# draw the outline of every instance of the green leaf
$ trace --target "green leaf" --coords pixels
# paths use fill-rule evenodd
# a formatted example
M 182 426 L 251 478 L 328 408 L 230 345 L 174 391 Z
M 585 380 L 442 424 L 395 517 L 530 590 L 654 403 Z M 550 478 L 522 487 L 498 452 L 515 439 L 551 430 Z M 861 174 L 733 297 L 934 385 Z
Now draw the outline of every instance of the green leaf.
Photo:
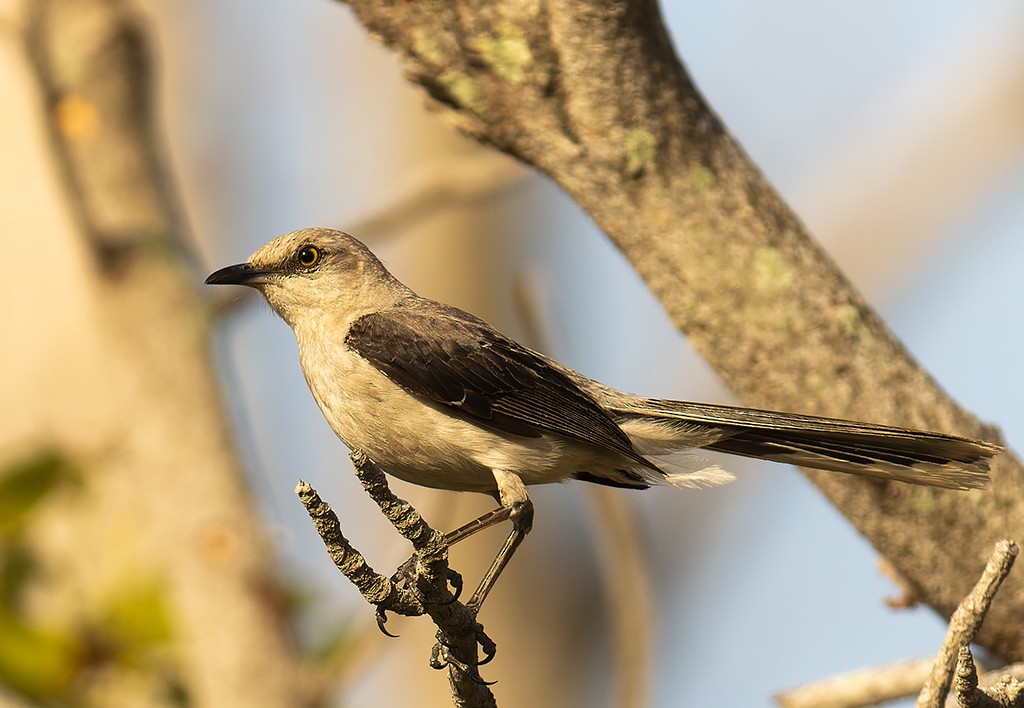
M 0 681 L 12 689 L 30 698 L 37 700 L 60 697 L 65 694 L 82 663 L 85 651 L 72 637 L 56 632 L 43 631 L 24 623 L 0 608 Z
M 77 471 L 68 459 L 55 450 L 47 449 L 38 452 L 30 457 L 15 463 L 0 472 L 0 540 L 8 540 L 17 536 L 34 507 L 45 497 L 61 484 L 78 479 Z
M 132 663 L 144 657 L 149 648 L 170 642 L 172 631 L 164 588 L 156 583 L 149 585 L 141 585 L 125 589 L 106 601 L 107 605 L 99 629 L 118 649 L 121 661 Z

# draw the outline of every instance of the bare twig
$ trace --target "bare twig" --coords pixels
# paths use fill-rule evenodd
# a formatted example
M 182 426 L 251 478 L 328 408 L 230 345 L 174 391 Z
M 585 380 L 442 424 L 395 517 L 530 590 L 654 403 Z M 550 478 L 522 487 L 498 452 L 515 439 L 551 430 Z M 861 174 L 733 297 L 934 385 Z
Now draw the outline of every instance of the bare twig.
M 798 687 L 776 695 L 775 702 L 783 708 L 856 708 L 875 705 L 885 702 L 918 694 L 928 677 L 934 663 L 933 658 L 911 660 L 881 667 L 876 667 L 850 672 Z
M 979 631 L 995 595 L 1004 579 L 1008 576 L 1019 550 L 1017 544 L 1010 540 L 1001 540 L 996 544 L 995 549 L 978 582 L 957 608 L 950 619 L 946 637 L 936 659 L 931 673 L 916 702 L 917 708 L 939 708 L 945 700 L 953 680 L 961 648 L 968 647 Z
M 977 669 L 969 645 L 964 645 L 959 648 L 958 657 L 953 685 L 953 693 L 959 705 L 963 708 L 996 708 L 999 704 L 979 688 L 979 679 Z
M 495 648 L 472 613 L 449 592 L 448 583 L 455 580 L 461 587 L 461 578 L 448 568 L 447 545 L 443 534 L 430 528 L 415 509 L 390 491 L 384 473 L 361 451 L 353 451 L 351 455 L 357 477 L 364 488 L 401 535 L 411 542 L 414 548 L 412 575 L 412 584 L 424 600 L 424 609 L 438 627 L 438 641 L 431 664 L 437 668 L 447 666 L 453 698 L 457 706 L 495 706 L 493 695 L 479 676 L 477 646 L 481 645 L 488 656 L 493 656 Z
M 401 578 L 389 579 L 373 571 L 364 558 L 344 537 L 336 514 L 307 483 L 300 481 L 296 491 L 337 567 L 377 609 L 382 630 L 386 611 L 413 616 L 428 615 L 438 627 L 437 641 L 430 663 L 436 668 L 447 668 L 454 705 L 462 708 L 497 706 L 488 685 L 479 677 L 478 644 L 489 657 L 496 649 L 470 610 L 453 596 L 448 588 L 449 582 L 462 583 L 456 574 L 448 568 L 445 535 L 432 529 L 409 503 L 395 496 L 390 490 L 383 472 L 360 451 L 351 454 L 359 481 L 392 524 L 414 547 L 414 555 L 400 569 Z
M 961 648 L 961 660 L 966 653 L 967 662 L 961 661 L 958 665 L 957 674 L 953 694 L 946 701 L 946 708 L 985 708 L 989 706 L 1000 706 L 1006 708 L 1024 708 L 1024 664 L 1020 663 L 1002 667 L 978 677 L 972 675 L 971 665 L 974 661 L 970 654 L 969 648 Z
M 295 490 L 325 545 L 329 556 L 338 568 L 360 592 L 369 603 L 403 615 L 417 616 L 424 613 L 422 604 L 411 591 L 399 587 L 388 578 L 373 571 L 361 553 L 353 548 L 342 532 L 339 519 L 332 509 L 307 482 L 300 480 Z
M 955 674 L 959 705 L 981 708 L 999 705 L 980 689 L 977 672 L 968 646 L 977 633 L 1000 584 L 1008 575 L 1018 551 L 1016 544 L 1005 540 L 998 543 L 980 579 L 950 619 L 949 630 L 938 658 L 918 659 L 887 666 L 852 672 L 796 688 L 775 696 L 776 703 L 784 708 L 854 708 L 873 705 L 917 694 L 919 706 L 940 706 L 945 699 Z

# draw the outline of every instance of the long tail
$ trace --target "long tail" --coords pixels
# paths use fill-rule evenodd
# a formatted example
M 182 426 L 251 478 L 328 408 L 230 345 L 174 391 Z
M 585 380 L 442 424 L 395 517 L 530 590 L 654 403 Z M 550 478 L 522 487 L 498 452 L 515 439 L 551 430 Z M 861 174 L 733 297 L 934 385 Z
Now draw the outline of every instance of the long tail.
M 989 459 L 1002 451 L 1001 447 L 986 442 L 944 434 L 880 425 L 762 410 L 628 396 L 603 402 L 644 454 L 656 454 L 694 447 L 816 468 L 948 489 L 979 489 L 988 483 Z

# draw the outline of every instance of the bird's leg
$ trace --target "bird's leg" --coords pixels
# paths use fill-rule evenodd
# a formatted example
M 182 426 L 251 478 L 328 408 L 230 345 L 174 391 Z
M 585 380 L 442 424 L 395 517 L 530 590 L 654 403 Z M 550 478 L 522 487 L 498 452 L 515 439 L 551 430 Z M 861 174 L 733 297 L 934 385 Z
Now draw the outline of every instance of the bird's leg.
M 473 520 L 449 533 L 445 534 L 445 542 L 449 547 L 475 534 L 510 518 L 514 512 L 512 507 L 501 506 Z M 393 583 L 410 585 L 414 572 L 417 556 L 413 555 L 400 566 L 396 570 L 391 579 Z M 450 581 L 454 589 L 454 601 L 460 597 L 462 589 L 462 581 L 460 576 L 452 571 L 453 575 Z M 381 630 L 388 634 L 383 627 L 378 619 Z
M 449 533 L 445 534 L 445 542 L 449 548 L 458 542 L 492 526 L 507 520 L 511 516 L 512 508 L 503 506 L 486 513 Z M 418 556 L 414 554 L 399 566 L 391 577 L 392 583 L 411 587 Z M 462 587 L 462 577 L 453 571 L 450 581 L 454 588 L 453 599 L 457 600 L 461 595 Z M 391 636 L 384 628 L 378 617 L 378 624 L 383 632 Z
M 502 506 L 488 512 L 445 535 L 445 542 L 449 547 L 479 532 L 510 519 L 513 524 L 513 529 L 467 605 L 475 613 L 518 546 L 532 527 L 533 507 L 525 488 L 517 474 L 497 470 L 495 476 L 500 485 L 495 495 Z M 402 564 L 390 578 L 394 583 L 410 583 L 417 559 L 415 555 Z M 457 578 L 455 594 L 455 600 L 459 597 L 461 589 L 461 578 Z
M 483 530 L 509 519 L 512 513 L 512 508 L 503 506 L 490 511 L 445 535 L 445 539 L 449 547 Z
M 486 513 L 449 533 L 445 534 L 445 543 L 450 547 L 463 540 L 475 534 L 510 518 L 513 508 L 502 506 Z M 400 566 L 396 570 L 390 579 L 396 583 L 408 583 L 412 576 L 418 557 L 414 554 Z M 457 599 L 461 593 L 461 577 L 453 584 L 456 588 L 455 597 Z
M 500 522 L 510 519 L 514 527 L 466 606 L 475 616 L 498 577 L 532 527 L 533 505 L 520 478 L 513 473 L 495 469 L 494 474 L 498 487 L 496 495 L 501 506 L 464 525 L 445 536 L 446 543 L 450 546 Z M 450 647 L 446 647 L 440 636 L 432 652 L 431 665 L 435 668 L 442 668 L 453 660 Z M 478 635 L 477 639 L 486 657 L 481 661 L 473 661 L 473 669 L 487 663 L 495 656 L 496 646 L 484 633 L 481 625 L 477 624 Z
M 498 485 L 498 494 L 501 507 L 460 528 L 448 536 L 449 542 L 453 543 L 507 518 L 512 521 L 512 530 L 507 538 L 467 604 L 472 612 L 477 613 L 503 570 L 532 527 L 533 517 L 533 506 L 522 480 L 514 473 L 496 469 L 493 473 Z
M 467 607 L 476 614 L 503 570 L 532 527 L 533 513 L 533 504 L 528 498 L 523 502 L 514 502 L 510 517 L 513 526 L 512 530 L 496 556 L 491 566 L 485 574 L 476 590 L 467 603 Z

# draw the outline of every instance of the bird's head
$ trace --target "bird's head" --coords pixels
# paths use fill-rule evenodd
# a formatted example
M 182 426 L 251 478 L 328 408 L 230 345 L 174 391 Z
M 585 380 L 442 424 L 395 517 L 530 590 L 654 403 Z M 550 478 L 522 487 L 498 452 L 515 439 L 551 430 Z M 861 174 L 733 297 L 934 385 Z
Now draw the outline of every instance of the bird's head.
M 344 232 L 325 228 L 307 228 L 275 238 L 256 251 L 246 262 L 217 270 L 206 278 L 206 284 L 215 285 L 228 284 L 249 286 L 261 291 L 273 309 L 292 327 L 305 321 L 343 318 L 348 319 L 386 307 L 412 293 L 391 275 L 372 252 L 361 242 Z

